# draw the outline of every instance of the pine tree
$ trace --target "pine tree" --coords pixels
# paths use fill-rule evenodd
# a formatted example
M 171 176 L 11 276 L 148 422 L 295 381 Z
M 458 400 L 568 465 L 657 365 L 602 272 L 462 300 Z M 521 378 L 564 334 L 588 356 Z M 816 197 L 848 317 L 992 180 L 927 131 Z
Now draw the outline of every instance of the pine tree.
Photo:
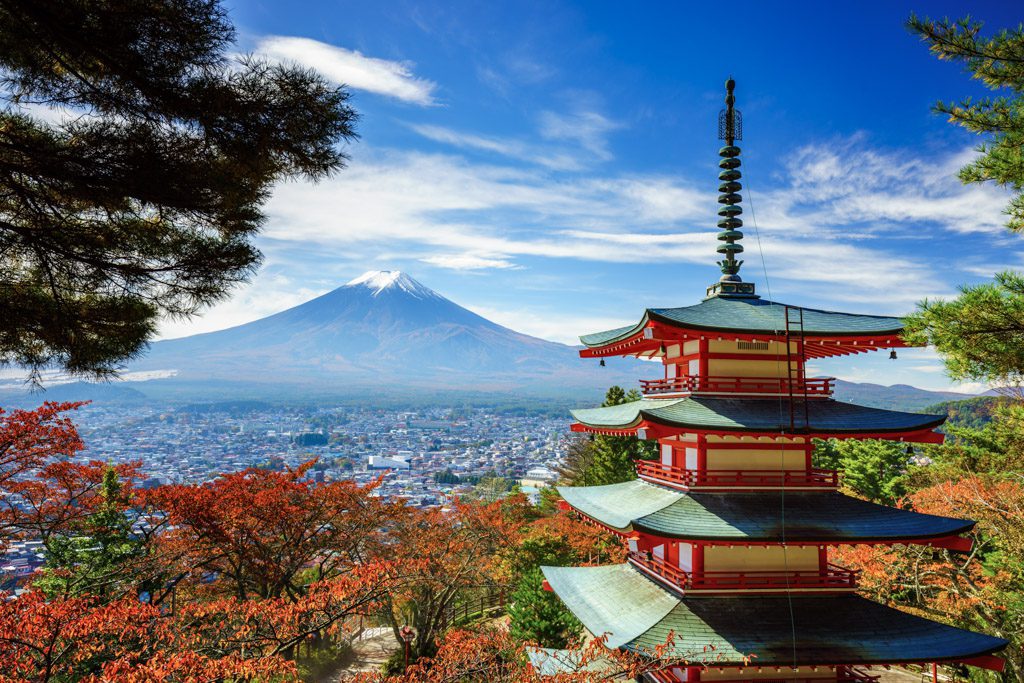
M 968 73 L 994 91 L 1008 92 L 1002 96 L 974 101 L 969 97 L 958 103 L 939 102 L 934 106 L 937 112 L 948 116 L 949 121 L 988 138 L 979 148 L 980 156 L 960 170 L 960 178 L 966 183 L 993 181 L 1015 191 L 1007 210 L 1010 217 L 1008 228 L 1024 232 L 1024 23 L 1012 30 L 1003 30 L 990 37 L 981 37 L 982 23 L 968 17 L 954 21 L 949 19 L 933 20 L 912 15 L 907 22 L 908 28 L 922 38 L 936 58 L 960 63 Z
M 235 32 L 218 0 L 0 0 L 0 321 L 0 364 L 16 363 L 37 370 L 52 364 L 77 374 L 105 375 L 142 350 L 160 317 L 189 315 L 222 297 L 252 274 L 262 257 L 251 241 L 264 220 L 261 207 L 275 181 L 286 178 L 321 179 L 342 167 L 346 158 L 337 143 L 354 139 L 355 112 L 347 103 L 349 95 L 310 70 L 232 55 Z
M 594 438 L 594 455 L 589 474 L 590 485 L 604 485 L 636 479 L 635 462 L 641 459 L 651 459 L 657 456 L 657 446 L 655 442 L 644 441 L 631 436 L 617 436 L 599 435 Z M 641 400 L 642 396 L 637 390 L 632 389 L 627 392 L 618 386 L 612 386 L 607 392 L 603 406 L 620 405 L 631 402 Z
M 891 506 L 897 504 L 907 493 L 907 470 L 911 460 L 905 443 L 877 440 L 829 440 L 815 442 L 814 466 L 843 471 L 842 482 L 843 486 L 859 496 L 869 500 Z
M 515 640 L 538 644 L 543 647 L 556 648 L 565 648 L 571 640 L 581 632 L 583 626 L 564 606 L 555 594 L 543 588 L 544 577 L 540 569 L 535 567 L 522 574 L 512 595 L 509 609 L 510 621 L 509 631 Z
M 46 560 L 41 577 L 34 582 L 34 587 L 52 596 L 69 596 L 87 593 L 103 597 L 115 593 L 121 578 L 119 569 L 142 552 L 142 543 L 132 536 L 132 525 L 126 514 L 127 500 L 122 483 L 114 467 L 106 467 L 100 490 L 100 501 L 95 510 L 78 525 L 64 533 L 51 536 L 46 543 Z
M 955 379 L 978 379 L 999 384 L 1018 385 L 1024 382 L 1024 275 L 1006 272 L 998 275 L 995 282 L 961 288 L 961 295 L 954 300 L 926 300 L 920 304 L 918 311 L 905 319 L 905 335 L 912 343 L 933 345 L 942 355 L 948 372 Z
M 960 170 L 959 177 L 964 183 L 994 182 L 1014 192 L 1006 211 L 1009 229 L 1019 232 L 1024 231 L 1024 23 L 1013 30 L 1002 30 L 989 37 L 981 36 L 982 24 L 969 18 L 933 20 L 912 15 L 907 22 L 908 28 L 922 39 L 938 59 L 960 63 L 965 71 L 1001 95 L 974 101 L 969 97 L 957 103 L 939 101 L 934 108 L 954 123 L 982 136 L 984 140 L 978 149 L 980 155 Z M 979 379 L 994 383 L 1018 384 L 1024 381 L 1024 278 L 1012 271 L 999 274 L 994 283 L 962 288 L 962 294 L 953 301 L 924 301 L 907 322 L 908 337 L 912 342 L 933 344 L 943 356 L 950 375 L 957 379 Z

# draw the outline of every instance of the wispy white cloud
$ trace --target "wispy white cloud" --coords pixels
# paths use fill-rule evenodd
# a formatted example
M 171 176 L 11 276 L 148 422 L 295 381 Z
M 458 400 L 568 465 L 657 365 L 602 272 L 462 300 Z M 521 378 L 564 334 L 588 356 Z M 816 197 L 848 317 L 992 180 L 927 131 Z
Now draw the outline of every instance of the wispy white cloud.
M 975 153 L 970 149 L 938 158 L 909 153 L 905 150 L 880 150 L 870 147 L 862 135 L 847 139 L 808 145 L 797 150 L 785 163 L 786 185 L 766 193 L 763 227 L 792 226 L 796 216 L 806 228 L 818 230 L 860 224 L 865 233 L 928 223 L 956 233 L 999 233 L 1005 231 L 1003 210 L 1009 193 L 992 184 L 961 184 L 955 173 Z
M 487 306 L 468 303 L 467 308 L 484 317 L 516 331 L 533 336 L 570 345 L 580 345 L 578 334 L 586 333 L 615 328 L 634 321 L 617 320 L 613 318 L 577 315 L 563 311 L 540 312 L 524 308 Z
M 464 254 L 469 264 L 481 255 L 503 262 L 526 256 L 620 263 L 675 262 L 707 265 L 715 256 L 714 194 L 679 179 L 661 176 L 583 177 L 553 181 L 546 173 L 486 164 L 472 164 L 456 156 L 390 152 L 356 159 L 342 177 L 315 186 L 298 183 L 279 186 L 268 208 L 273 219 L 267 232 L 271 237 L 336 245 L 380 243 L 427 251 L 427 259 L 443 248 L 445 255 Z M 870 303 L 880 300 L 893 311 L 903 311 L 923 296 L 948 293 L 948 288 L 934 275 L 926 261 L 823 234 L 808 242 L 802 232 L 775 231 L 761 241 L 773 286 L 784 292 L 786 283 L 816 283 L 816 290 L 836 300 Z M 748 272 L 760 277 L 756 241 L 747 240 Z M 347 207 L 340 222 L 338 206 Z
M 574 141 L 600 159 L 607 160 L 612 158 L 607 139 L 608 134 L 617 129 L 621 128 L 622 124 L 616 122 L 595 111 L 585 110 L 578 110 L 570 113 L 561 113 L 550 111 L 543 111 L 540 116 L 540 132 L 543 137 L 550 140 L 565 141 Z
M 453 270 L 468 271 L 492 269 L 516 269 L 520 267 L 513 262 L 503 258 L 497 258 L 465 253 L 459 254 L 444 254 L 425 257 L 418 259 L 422 262 L 442 268 Z
M 413 130 L 424 137 L 434 141 L 464 149 L 471 149 L 494 153 L 509 158 L 543 166 L 555 170 L 579 170 L 583 165 L 577 154 L 567 151 L 552 150 L 513 139 L 502 137 L 487 136 L 462 132 L 435 125 L 411 125 Z
M 161 320 L 159 339 L 169 339 L 229 328 L 259 319 L 297 305 L 328 291 L 331 286 L 316 289 L 298 284 L 290 277 L 266 271 L 252 283 L 238 288 L 231 297 L 203 315 L 187 319 L 173 318 Z
M 335 46 L 308 38 L 280 36 L 266 36 L 258 41 L 255 52 L 272 60 L 295 63 L 314 69 L 336 83 L 420 105 L 430 105 L 435 103 L 434 93 L 437 87 L 436 83 L 415 75 L 412 70 L 414 64 L 404 61 L 392 61 L 367 56 L 357 51 Z

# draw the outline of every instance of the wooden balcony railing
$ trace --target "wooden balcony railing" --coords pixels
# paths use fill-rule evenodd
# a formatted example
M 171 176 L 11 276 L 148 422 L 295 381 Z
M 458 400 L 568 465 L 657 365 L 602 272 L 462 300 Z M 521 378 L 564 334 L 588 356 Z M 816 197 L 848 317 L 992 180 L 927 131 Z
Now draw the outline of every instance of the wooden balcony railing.
M 700 393 L 745 394 L 789 394 L 792 385 L 792 394 L 797 396 L 826 397 L 832 394 L 834 378 L 805 378 L 792 380 L 784 378 L 717 377 L 681 376 L 680 377 L 650 380 L 640 380 L 642 393 L 646 395 Z
M 629 552 L 629 560 L 683 590 L 722 591 L 747 590 L 776 590 L 799 589 L 844 590 L 855 589 L 859 572 L 828 563 L 824 570 L 795 571 L 704 571 L 696 574 L 687 572 L 645 552 Z
M 847 668 L 835 671 L 835 675 L 824 678 L 817 676 L 812 678 L 808 677 L 762 678 L 755 679 L 742 677 L 739 673 L 737 678 L 715 678 L 716 683 L 838 683 L 842 682 L 863 683 L 878 683 L 881 675 L 872 675 L 856 669 Z M 656 672 L 650 672 L 646 673 L 646 679 L 658 683 L 684 683 L 669 668 Z
M 636 464 L 637 473 L 639 477 L 671 486 L 686 488 L 743 488 L 748 487 L 809 488 L 838 488 L 838 471 L 815 468 L 808 470 L 707 470 L 701 471 L 664 465 L 658 461 L 640 460 Z

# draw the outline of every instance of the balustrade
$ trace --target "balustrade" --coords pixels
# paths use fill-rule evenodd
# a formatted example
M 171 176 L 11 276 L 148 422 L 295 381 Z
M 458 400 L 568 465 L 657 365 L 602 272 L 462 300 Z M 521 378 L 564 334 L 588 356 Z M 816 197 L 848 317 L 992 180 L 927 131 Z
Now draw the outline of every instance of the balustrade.
M 711 488 L 778 487 L 793 488 L 838 488 L 838 471 L 816 468 L 805 470 L 694 470 L 666 465 L 658 461 L 642 460 L 636 463 L 637 475 L 642 478 L 676 487 L 691 488 L 705 487 Z
M 629 552 L 629 560 L 683 590 L 718 591 L 750 590 L 819 589 L 844 590 L 856 588 L 859 571 L 844 568 L 830 563 L 822 570 L 792 571 L 704 571 L 697 573 L 687 572 L 645 552 Z
M 781 378 L 722 377 L 680 376 L 672 378 L 649 380 L 640 380 L 641 390 L 644 395 L 702 393 L 790 395 L 816 397 L 826 397 L 832 395 L 834 378 L 801 378 L 797 379 Z

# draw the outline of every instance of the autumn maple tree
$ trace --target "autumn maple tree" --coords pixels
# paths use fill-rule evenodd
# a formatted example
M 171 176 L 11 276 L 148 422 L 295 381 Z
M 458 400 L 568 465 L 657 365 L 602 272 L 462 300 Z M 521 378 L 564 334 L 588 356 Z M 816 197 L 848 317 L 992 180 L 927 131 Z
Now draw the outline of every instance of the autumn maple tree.
M 384 615 L 399 642 L 399 631 L 403 625 L 411 625 L 417 635 L 410 648 L 413 658 L 432 654 L 438 638 L 448 626 L 452 609 L 459 598 L 476 589 L 499 586 L 496 578 L 502 553 L 516 542 L 520 530 L 527 520 L 528 504 L 523 495 L 489 503 L 456 501 L 450 510 L 403 508 L 393 522 L 385 542 L 399 564 L 413 569 L 389 596 Z
M 362 487 L 350 481 L 314 482 L 304 476 L 313 464 L 312 460 L 296 468 L 280 472 L 254 468 L 222 476 L 204 484 L 162 486 L 143 495 L 154 515 L 162 515 L 170 530 L 157 541 L 165 558 L 173 558 L 181 573 L 189 578 L 184 582 L 195 587 L 207 576 L 217 576 L 213 590 L 243 600 L 250 598 L 276 598 L 299 599 L 312 581 L 336 577 L 360 562 L 368 560 L 367 550 L 396 508 L 373 494 L 376 483 Z

